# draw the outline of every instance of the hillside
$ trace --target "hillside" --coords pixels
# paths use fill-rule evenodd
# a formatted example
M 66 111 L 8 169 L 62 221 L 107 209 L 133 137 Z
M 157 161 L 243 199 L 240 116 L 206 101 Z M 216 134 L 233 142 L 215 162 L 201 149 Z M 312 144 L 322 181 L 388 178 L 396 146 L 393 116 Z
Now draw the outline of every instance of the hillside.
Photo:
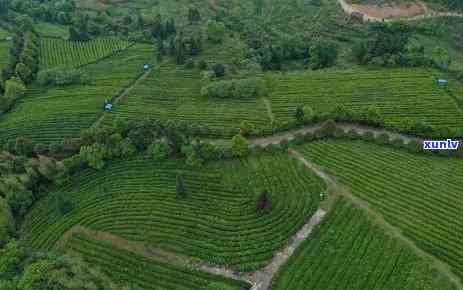
M 463 5 L 453 0 L 394 1 L 386 0 L 192 0 L 162 1 L 138 0 L 0 0 L 0 290 L 377 290 L 463 290 L 463 138 Z

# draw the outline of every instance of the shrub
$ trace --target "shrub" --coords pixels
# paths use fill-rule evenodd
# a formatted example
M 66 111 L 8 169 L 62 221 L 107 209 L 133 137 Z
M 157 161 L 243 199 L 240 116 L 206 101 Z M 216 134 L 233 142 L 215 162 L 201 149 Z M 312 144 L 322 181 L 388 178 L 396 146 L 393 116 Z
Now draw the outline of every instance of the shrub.
M 390 142 L 390 137 L 388 133 L 382 133 L 380 134 L 376 137 L 376 139 L 377 143 L 382 144 L 389 144 Z
M 38 83 L 42 86 L 62 86 L 76 84 L 81 84 L 85 83 L 85 79 L 81 70 L 75 69 L 54 68 L 48 70 L 40 71 L 37 78 Z
M 238 157 L 243 157 L 248 155 L 249 153 L 249 146 L 248 142 L 242 135 L 238 134 L 239 135 L 235 135 L 232 139 L 232 152 L 233 156 Z
M 213 66 L 213 71 L 215 76 L 219 78 L 225 76 L 225 66 L 222 64 L 217 64 Z
M 361 137 L 362 137 L 363 140 L 368 141 L 370 142 L 375 140 L 375 136 L 373 132 L 369 131 L 367 131 L 363 133 Z
M 106 149 L 103 145 L 99 144 L 94 144 L 90 146 L 85 146 L 81 147 L 80 151 L 80 155 L 85 162 L 91 167 L 98 170 L 104 169 L 103 168 L 105 164 L 104 157 L 105 159 L 107 151 Z
M 405 144 L 402 138 L 395 138 L 397 139 L 393 139 L 391 142 L 392 145 L 396 147 L 400 148 L 404 147 Z
M 171 149 L 166 142 L 159 142 L 157 143 L 151 144 L 148 149 L 149 154 L 152 156 L 155 161 L 162 161 L 168 159 L 171 154 Z
M 8 192 L 6 196 L 8 203 L 11 208 L 12 211 L 15 216 L 21 216 L 25 214 L 28 208 L 32 205 L 33 201 L 33 193 L 30 191 L 24 190 L 26 191 L 12 191 Z
M 335 120 L 329 120 L 325 121 L 320 129 L 320 134 L 322 138 L 330 137 L 334 137 L 334 136 L 336 129 L 336 123 L 333 121 Z
M 354 139 L 358 139 L 362 136 L 357 132 L 358 131 L 354 129 L 350 129 L 347 133 L 347 136 L 349 139 L 356 140 Z
M 208 67 L 208 65 L 206 61 L 204 60 L 202 60 L 200 61 L 198 66 L 200 70 L 206 70 Z
M 251 123 L 248 121 L 242 121 L 240 125 L 240 131 L 241 135 L 246 136 L 250 135 L 251 134 L 255 131 L 255 126 Z

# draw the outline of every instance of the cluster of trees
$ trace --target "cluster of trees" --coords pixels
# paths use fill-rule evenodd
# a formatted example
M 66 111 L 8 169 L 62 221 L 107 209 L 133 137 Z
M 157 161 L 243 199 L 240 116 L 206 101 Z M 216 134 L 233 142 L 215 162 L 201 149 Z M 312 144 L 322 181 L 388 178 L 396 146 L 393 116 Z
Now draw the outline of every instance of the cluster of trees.
M 192 56 L 197 56 L 202 52 L 203 42 L 201 34 L 193 35 L 186 37 L 182 34 L 180 34 L 176 37 L 172 37 L 169 42 L 168 51 L 169 55 L 173 57 L 178 65 L 182 65 L 186 63 L 188 58 Z M 158 41 L 158 53 L 165 54 L 164 46 L 162 41 Z
M 30 31 L 25 33 L 16 34 L 13 39 L 13 45 L 10 51 L 9 58 L 9 62 L 1 72 L 0 88 L 4 93 L 4 95 L 0 97 L 0 113 L 8 111 L 17 99 L 23 96 L 26 90 L 26 85 L 35 79 L 38 69 L 38 53 L 39 45 L 37 35 L 33 32 Z
M 428 66 L 433 66 L 445 70 L 449 68 L 451 62 L 451 58 L 446 50 L 438 47 L 433 52 L 432 56 L 425 55 L 424 46 L 410 39 L 415 31 L 406 23 L 402 22 L 388 22 L 386 23 L 373 23 L 368 26 L 368 34 L 365 40 L 358 42 L 353 49 L 353 55 L 359 64 L 372 64 L 384 66 L 405 66 L 409 67 Z
M 90 290 L 114 290 L 118 289 L 129 290 L 128 286 L 122 287 L 114 283 L 105 273 L 83 261 L 80 257 L 55 253 L 41 254 L 35 254 L 28 251 L 16 241 L 12 240 L 2 249 L 0 247 L 0 289 L 9 290 L 52 290 L 56 289 L 69 290 L 73 289 Z
M 224 80 L 212 82 L 204 86 L 201 90 L 201 95 L 206 97 L 221 98 L 250 98 L 255 97 L 262 96 L 266 94 L 266 90 L 264 82 L 262 80 L 254 78 L 248 79 Z
M 14 155 L 8 152 L 3 152 L 0 156 L 0 161 L 2 165 L 0 168 L 0 197 L 7 203 L 8 207 L 5 211 L 9 209 L 15 218 L 19 218 L 25 215 L 27 211 L 35 201 L 42 197 L 43 195 L 53 183 L 63 170 L 63 167 L 61 163 L 52 158 L 41 156 L 35 158 L 31 158 L 23 155 Z M 16 146 L 28 146 L 24 139 L 19 138 Z
M 42 86 L 62 86 L 74 84 L 82 84 L 86 82 L 86 79 L 83 74 L 81 70 L 77 69 L 69 68 L 51 68 L 53 69 L 44 70 L 40 71 L 37 76 L 37 82 Z
M 310 69 L 319 69 L 329 67 L 335 64 L 338 54 L 338 46 L 332 42 L 320 40 L 318 41 L 306 41 L 302 42 L 302 40 L 289 38 L 279 45 L 274 44 L 255 48 L 253 50 L 255 57 L 264 70 L 281 70 L 285 62 L 296 60 L 304 60 Z
M 317 123 L 332 119 L 338 122 L 356 123 L 374 127 L 382 128 L 386 126 L 383 117 L 375 106 L 370 106 L 361 111 L 355 111 L 338 104 L 332 111 L 322 113 L 316 112 L 310 107 L 299 106 L 295 109 L 294 116 L 294 122 L 292 122 L 281 124 L 276 124 L 276 130 L 287 130 L 293 127 L 314 123 Z M 389 129 L 417 136 L 426 137 L 440 137 L 461 136 L 461 132 L 453 128 L 439 127 L 433 126 L 423 119 L 418 120 L 405 118 L 401 122 Z

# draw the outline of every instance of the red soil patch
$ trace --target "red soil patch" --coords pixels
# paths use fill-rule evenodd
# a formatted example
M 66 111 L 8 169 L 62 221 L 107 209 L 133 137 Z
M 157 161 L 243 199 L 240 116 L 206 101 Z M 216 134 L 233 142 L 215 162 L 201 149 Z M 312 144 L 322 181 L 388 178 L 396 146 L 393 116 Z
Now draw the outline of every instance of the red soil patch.
M 412 17 L 417 15 L 422 14 L 427 11 L 427 6 L 423 3 L 407 3 L 407 4 L 379 6 L 375 5 L 366 5 L 352 4 L 352 8 L 356 11 L 361 12 L 368 16 L 376 18 L 384 19 L 389 18 Z

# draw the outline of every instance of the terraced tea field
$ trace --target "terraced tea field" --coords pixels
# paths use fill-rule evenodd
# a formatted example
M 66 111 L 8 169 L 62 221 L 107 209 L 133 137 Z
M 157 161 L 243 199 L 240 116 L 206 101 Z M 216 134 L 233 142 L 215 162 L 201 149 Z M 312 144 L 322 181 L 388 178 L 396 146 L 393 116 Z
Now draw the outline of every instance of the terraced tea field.
M 9 60 L 9 50 L 11 46 L 11 41 L 1 40 L 0 43 L 0 69 L 2 69 L 8 64 Z
M 122 40 L 109 38 L 103 39 L 97 39 L 84 42 L 70 41 L 53 38 L 42 38 L 40 42 L 40 69 L 47 69 L 57 67 L 77 67 L 91 63 L 117 52 L 127 49 L 131 44 L 130 42 Z
M 456 289 L 446 278 L 438 275 L 425 260 L 417 256 L 413 251 L 372 223 L 363 211 L 352 206 L 343 199 L 339 199 L 330 214 L 308 240 L 304 242 L 278 274 L 273 283 L 272 290 L 279 290 L 296 289 L 300 290 L 351 289 L 385 289 L 414 289 L 418 290 L 427 289 L 436 289 L 445 290 Z
M 14 106 L 13 110 L 0 118 L 0 138 L 1 142 L 21 136 L 25 136 L 46 143 L 68 137 L 77 137 L 81 129 L 90 127 L 102 111 L 104 101 L 111 98 L 121 92 L 143 73 L 143 64 L 153 56 L 151 46 L 139 44 L 113 57 L 84 68 L 84 73 L 89 79 L 89 83 L 82 85 L 74 85 L 62 87 L 54 87 L 49 89 L 32 87 L 26 95 Z
M 360 141 L 327 141 L 310 143 L 298 148 L 305 158 L 321 166 L 329 173 L 337 178 L 339 182 L 350 187 L 354 195 L 368 202 L 374 210 L 382 214 L 389 223 L 402 230 L 405 235 L 413 240 L 422 249 L 449 264 L 457 275 L 463 278 L 463 216 L 463 201 L 461 191 L 463 187 L 463 165 L 460 159 L 411 154 L 402 150 L 371 144 L 367 144 Z
M 84 235 L 74 235 L 66 244 L 66 250 L 81 255 L 93 266 L 102 269 L 105 273 L 111 277 L 114 282 L 120 285 L 128 285 L 135 289 L 158 290 L 156 289 L 175 290 L 197 290 L 206 289 L 206 287 L 213 287 L 208 289 L 218 289 L 211 286 L 224 287 L 219 289 L 236 290 L 244 290 L 249 289 L 249 285 L 243 282 L 239 282 L 213 275 L 189 268 L 176 266 L 159 261 L 147 258 L 137 254 L 116 247 L 108 242 L 101 242 Z
M 105 170 L 98 172 L 86 170 L 63 187 L 37 203 L 25 220 L 22 230 L 25 241 L 36 250 L 50 250 L 64 233 L 77 224 L 92 229 L 111 233 L 132 241 L 139 241 L 151 246 L 243 270 L 252 270 L 264 266 L 273 256 L 274 251 L 284 246 L 289 238 L 306 223 L 318 207 L 319 195 L 324 189 L 323 181 L 305 170 L 300 170 L 300 164 L 285 153 L 269 155 L 261 155 L 241 160 L 223 161 L 210 164 L 200 170 L 188 168 L 183 161 L 170 161 L 163 163 L 156 163 L 147 156 L 140 156 L 130 160 L 113 162 Z M 53 198 L 54 194 L 64 194 L 72 199 L 75 207 L 68 215 L 60 216 L 54 206 Z M 265 189 L 269 192 L 272 210 L 265 214 L 257 212 L 257 198 Z M 185 200 L 176 196 L 176 177 L 180 173 L 189 196 Z
M 433 77 L 434 72 L 429 72 L 423 69 L 409 69 L 363 70 L 357 70 L 326 72 L 313 72 L 301 74 L 285 74 L 277 77 L 276 88 L 271 94 L 272 110 L 278 120 L 283 121 L 293 119 L 294 113 L 298 105 L 310 106 L 315 112 L 328 112 L 333 110 L 338 104 L 357 112 L 361 112 L 372 106 L 376 107 L 385 120 L 386 125 L 392 127 L 402 127 L 404 121 L 412 121 L 425 120 L 436 127 L 445 126 L 453 128 L 459 128 L 463 126 L 463 113 L 456 104 L 454 99 L 443 89 L 437 87 L 436 81 Z M 451 83 L 456 88 L 461 87 L 462 83 Z
M 222 136 L 230 136 L 237 133 L 240 123 L 245 119 L 260 129 L 270 129 L 270 121 L 262 99 L 211 99 L 200 95 L 202 81 L 199 70 L 189 70 L 169 63 L 165 63 L 151 72 L 150 76 L 130 92 L 115 108 L 114 112 L 119 116 L 129 119 L 133 119 L 145 117 L 164 120 L 182 120 L 193 124 L 210 127 L 213 131 L 211 135 Z

